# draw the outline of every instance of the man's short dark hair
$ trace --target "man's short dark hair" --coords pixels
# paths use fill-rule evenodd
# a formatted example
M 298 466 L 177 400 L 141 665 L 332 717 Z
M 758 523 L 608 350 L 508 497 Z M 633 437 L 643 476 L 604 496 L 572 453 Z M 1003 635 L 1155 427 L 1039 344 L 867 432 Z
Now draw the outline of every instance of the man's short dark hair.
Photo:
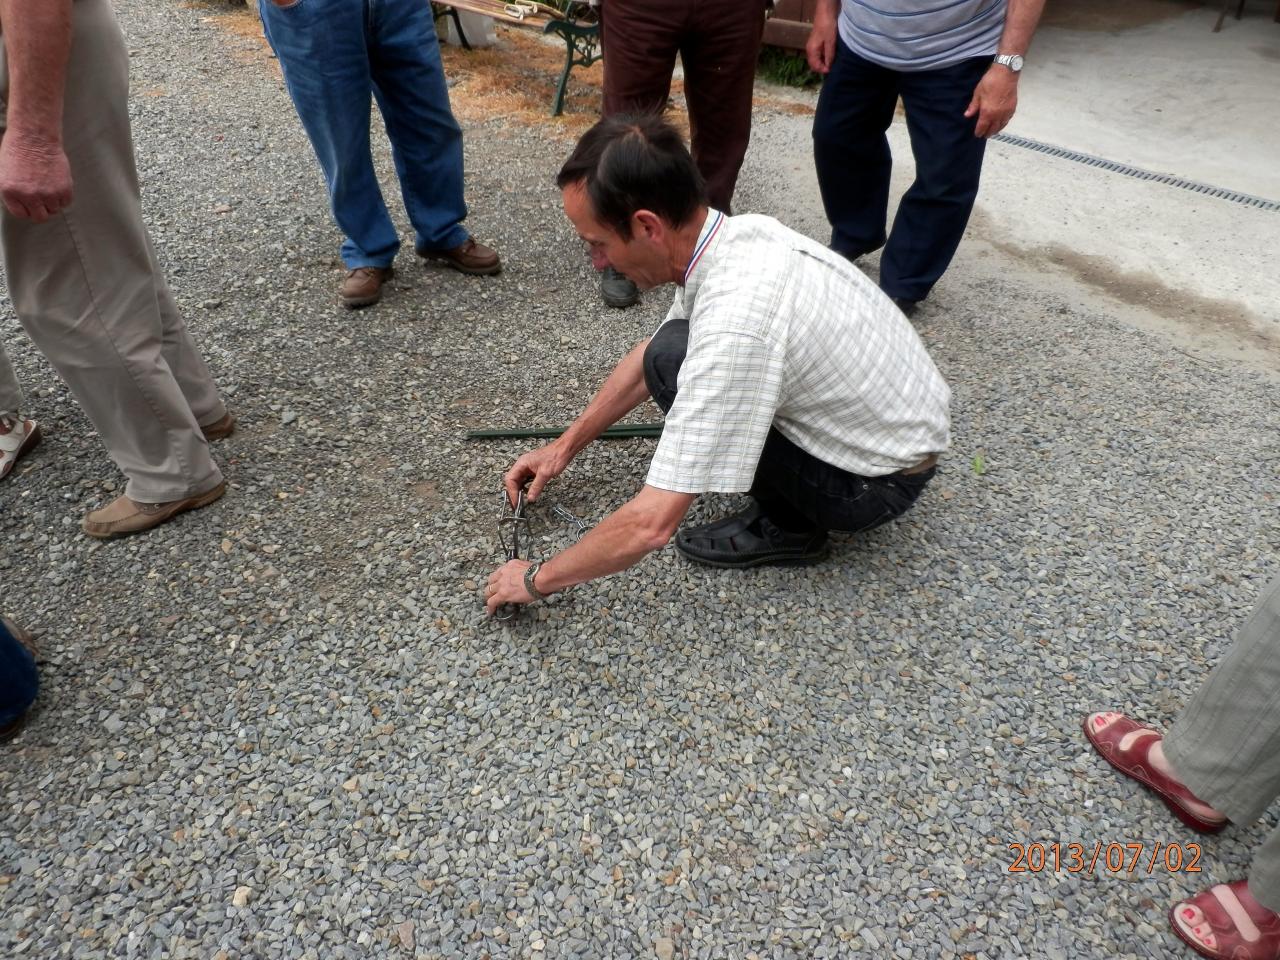
M 617 115 L 601 120 L 584 134 L 558 174 L 556 183 L 562 190 L 571 184 L 582 182 L 597 218 L 625 239 L 631 239 L 631 219 L 634 213 L 645 208 L 677 227 L 688 223 L 707 202 L 705 184 L 679 132 L 657 114 L 634 116 Z

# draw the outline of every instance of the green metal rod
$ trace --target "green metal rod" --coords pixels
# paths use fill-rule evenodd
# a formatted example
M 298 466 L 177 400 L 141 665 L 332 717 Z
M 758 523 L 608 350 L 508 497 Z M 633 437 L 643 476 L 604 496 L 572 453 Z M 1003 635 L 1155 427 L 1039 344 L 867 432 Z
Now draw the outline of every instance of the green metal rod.
M 568 428 L 564 427 L 547 428 L 499 429 L 470 430 L 466 435 L 467 440 L 490 439 L 534 439 L 545 438 L 552 439 L 560 437 Z M 600 436 L 604 439 L 649 438 L 659 438 L 664 427 L 661 422 L 616 425 L 608 428 Z

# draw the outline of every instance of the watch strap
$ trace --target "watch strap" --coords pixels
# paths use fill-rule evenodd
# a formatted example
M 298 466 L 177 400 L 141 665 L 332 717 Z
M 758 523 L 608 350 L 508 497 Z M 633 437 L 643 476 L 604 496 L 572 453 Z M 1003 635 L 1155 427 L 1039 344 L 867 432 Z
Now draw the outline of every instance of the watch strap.
M 534 583 L 537 574 L 542 566 L 541 562 L 535 562 L 525 570 L 523 577 L 523 583 L 526 590 L 535 601 L 542 601 L 546 599 L 546 595 L 538 591 Z

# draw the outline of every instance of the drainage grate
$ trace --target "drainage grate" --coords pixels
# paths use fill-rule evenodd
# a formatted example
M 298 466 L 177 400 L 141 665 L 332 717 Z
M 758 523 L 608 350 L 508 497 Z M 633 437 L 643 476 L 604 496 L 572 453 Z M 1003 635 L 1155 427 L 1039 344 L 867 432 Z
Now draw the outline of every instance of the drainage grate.
M 1280 211 L 1280 202 L 1270 200 L 1206 184 L 1167 174 L 1160 174 L 1075 151 L 1025 138 L 1002 133 L 995 136 L 998 141 L 1060 158 L 1066 159 L 1138 179 L 1157 182 L 1189 190 L 1207 196 L 1224 199 L 1256 208 L 1272 211 Z

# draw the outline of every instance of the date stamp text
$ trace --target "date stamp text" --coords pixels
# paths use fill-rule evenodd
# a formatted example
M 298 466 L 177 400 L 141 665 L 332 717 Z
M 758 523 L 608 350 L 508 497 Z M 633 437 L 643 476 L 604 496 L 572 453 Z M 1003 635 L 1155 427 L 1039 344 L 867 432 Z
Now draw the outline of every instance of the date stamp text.
M 1041 873 L 1045 872 L 1093 875 L 1102 872 L 1114 874 L 1154 873 L 1158 871 L 1197 873 L 1201 871 L 1199 864 L 1201 849 L 1199 843 L 1127 842 L 1109 842 L 1097 841 L 1093 844 L 1052 842 L 1009 843 L 1008 847 L 1013 856 L 1012 862 L 1008 867 L 1008 873 Z

